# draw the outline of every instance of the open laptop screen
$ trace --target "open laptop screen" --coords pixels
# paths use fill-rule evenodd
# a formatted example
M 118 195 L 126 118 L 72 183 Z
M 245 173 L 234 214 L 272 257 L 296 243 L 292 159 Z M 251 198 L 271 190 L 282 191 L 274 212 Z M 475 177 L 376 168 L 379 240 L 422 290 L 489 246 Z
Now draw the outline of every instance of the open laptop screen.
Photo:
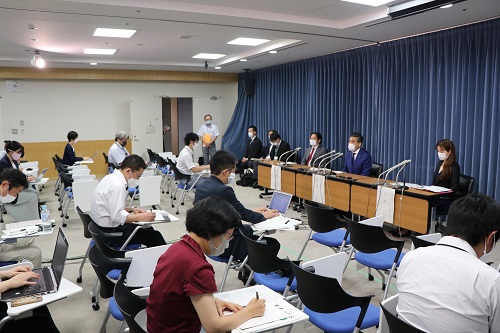
M 57 288 L 59 288 L 62 277 L 69 246 L 68 242 L 61 228 L 59 228 L 58 236 L 56 242 L 53 258 L 52 265 L 52 269 L 55 276 L 56 281 L 57 285 Z
M 291 200 L 292 195 L 287 193 L 276 191 L 274 191 L 271 201 L 269 205 L 269 209 L 274 209 L 281 213 L 282 214 L 286 214 L 287 211 Z

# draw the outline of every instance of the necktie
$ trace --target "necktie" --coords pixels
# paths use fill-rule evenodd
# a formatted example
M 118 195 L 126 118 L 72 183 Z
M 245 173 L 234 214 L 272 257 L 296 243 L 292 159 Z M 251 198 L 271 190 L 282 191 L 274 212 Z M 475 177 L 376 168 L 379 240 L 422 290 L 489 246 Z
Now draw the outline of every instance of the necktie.
M 354 166 L 355 158 L 356 153 L 353 153 L 352 156 L 352 161 L 351 165 Z
M 307 160 L 306 165 L 309 166 L 312 158 L 314 154 L 315 150 L 315 148 L 312 148 L 311 152 Z
M 274 157 L 277 157 L 278 150 L 278 146 L 275 146 Z

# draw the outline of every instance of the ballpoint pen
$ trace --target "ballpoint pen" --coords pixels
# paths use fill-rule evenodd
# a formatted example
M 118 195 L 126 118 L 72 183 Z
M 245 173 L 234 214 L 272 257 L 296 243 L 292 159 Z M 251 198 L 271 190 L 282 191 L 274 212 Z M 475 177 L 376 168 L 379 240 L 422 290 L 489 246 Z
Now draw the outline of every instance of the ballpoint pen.
M 256 299 L 258 300 L 259 299 L 259 295 L 257 291 L 256 293 Z

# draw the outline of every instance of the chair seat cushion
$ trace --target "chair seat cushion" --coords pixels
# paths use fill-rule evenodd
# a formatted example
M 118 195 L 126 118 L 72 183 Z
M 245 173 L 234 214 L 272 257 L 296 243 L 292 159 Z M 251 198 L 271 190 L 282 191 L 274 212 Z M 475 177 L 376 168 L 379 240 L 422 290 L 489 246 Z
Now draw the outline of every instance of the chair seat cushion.
M 119 279 L 122 272 L 120 269 L 115 269 L 108 272 L 107 277 L 113 280 L 117 280 Z
M 375 253 L 371 253 L 369 254 L 361 252 L 356 252 L 355 256 L 355 260 L 360 263 L 364 265 L 375 269 L 386 270 L 390 270 L 394 261 L 397 251 L 393 249 L 388 249 L 383 251 Z M 402 252 L 398 261 L 397 266 L 399 266 L 404 256 Z
M 137 187 L 128 187 L 128 193 L 131 195 L 135 194 L 133 193 L 138 194 L 139 192 L 139 188 Z
M 337 229 L 332 231 L 324 233 L 317 233 L 313 234 L 312 239 L 317 242 L 324 245 L 331 247 L 340 247 L 342 244 L 346 231 L 345 229 Z M 349 235 L 346 241 L 346 245 L 350 244 L 350 235 Z
M 321 313 L 315 312 L 305 307 L 304 311 L 309 317 L 309 321 L 322 330 L 329 333 L 352 333 L 358 319 L 361 308 L 359 307 L 353 307 L 334 313 Z M 368 309 L 361 326 L 361 330 L 378 325 L 379 321 L 380 309 L 373 305 L 369 305 Z
M 222 258 L 218 256 L 207 256 L 211 259 L 218 262 L 224 263 L 228 263 L 229 259 L 230 258 Z
M 254 273 L 254 279 L 256 283 L 264 285 L 276 292 L 283 293 L 285 289 L 289 279 L 288 277 L 282 277 L 278 274 L 274 272 L 266 274 L 258 273 Z M 297 287 L 296 279 L 294 279 L 291 285 L 290 290 L 296 291 Z
M 124 321 L 124 318 L 122 314 L 117 305 L 114 297 L 111 297 L 109 303 L 109 309 L 111 314 L 115 319 L 120 321 Z

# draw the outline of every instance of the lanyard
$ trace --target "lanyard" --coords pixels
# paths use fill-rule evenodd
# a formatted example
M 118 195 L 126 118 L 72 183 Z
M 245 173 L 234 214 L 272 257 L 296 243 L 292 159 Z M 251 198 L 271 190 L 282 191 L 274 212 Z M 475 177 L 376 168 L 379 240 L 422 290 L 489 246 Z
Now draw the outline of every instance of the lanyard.
M 469 253 L 469 252 L 464 249 L 451 245 L 447 244 L 435 244 L 441 246 L 445 246 L 453 248 Z

